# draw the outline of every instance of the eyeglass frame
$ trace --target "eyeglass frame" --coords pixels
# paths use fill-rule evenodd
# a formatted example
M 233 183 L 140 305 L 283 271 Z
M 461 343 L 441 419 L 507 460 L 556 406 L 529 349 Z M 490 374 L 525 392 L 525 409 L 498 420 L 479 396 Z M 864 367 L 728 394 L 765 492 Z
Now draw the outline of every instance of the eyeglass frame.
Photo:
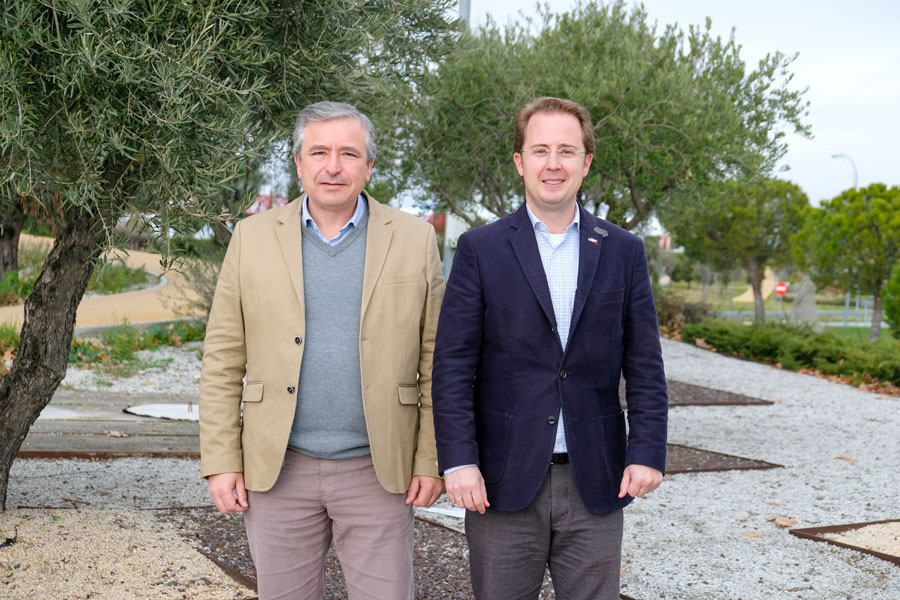
M 527 153 L 531 155 L 534 160 L 546 160 L 550 158 L 551 153 L 555 153 L 559 161 L 570 161 L 576 159 L 578 155 L 587 155 L 587 150 L 576 150 L 572 147 L 566 145 L 555 150 L 545 146 L 537 146 L 536 148 L 528 149 L 522 149 L 519 153 Z M 562 154 L 565 153 L 571 152 L 571 155 Z

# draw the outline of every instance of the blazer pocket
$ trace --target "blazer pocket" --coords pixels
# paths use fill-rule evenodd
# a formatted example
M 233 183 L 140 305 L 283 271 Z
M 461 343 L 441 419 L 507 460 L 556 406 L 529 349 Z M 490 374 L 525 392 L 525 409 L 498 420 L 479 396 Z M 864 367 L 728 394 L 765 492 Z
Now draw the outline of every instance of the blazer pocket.
M 398 386 L 399 400 L 400 403 L 406 405 L 419 405 L 419 394 L 417 386 Z
M 260 402 L 263 398 L 263 394 L 264 384 L 260 382 L 261 383 L 247 383 L 242 394 L 242 400 L 244 403 L 253 402 Z
M 619 289 L 608 291 L 598 291 L 594 293 L 593 300 L 597 305 L 604 304 L 621 303 L 624 299 L 625 288 L 623 287 Z
M 388 285 L 392 284 L 415 283 L 424 283 L 425 281 L 424 275 L 420 273 L 411 273 L 413 274 L 389 275 L 383 276 L 383 283 Z

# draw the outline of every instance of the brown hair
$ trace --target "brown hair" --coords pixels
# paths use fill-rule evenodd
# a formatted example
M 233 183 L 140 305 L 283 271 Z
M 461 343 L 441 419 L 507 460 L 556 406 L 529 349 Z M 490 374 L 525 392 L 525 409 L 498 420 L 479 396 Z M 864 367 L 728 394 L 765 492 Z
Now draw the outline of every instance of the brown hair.
M 514 145 L 514 152 L 522 152 L 526 129 L 531 117 L 538 113 L 564 113 L 573 115 L 580 123 L 582 130 L 582 141 L 587 154 L 594 154 L 595 144 L 593 129 L 589 113 L 586 108 L 570 100 L 552 97 L 541 97 L 526 105 L 517 113 L 514 123 L 515 138 Z

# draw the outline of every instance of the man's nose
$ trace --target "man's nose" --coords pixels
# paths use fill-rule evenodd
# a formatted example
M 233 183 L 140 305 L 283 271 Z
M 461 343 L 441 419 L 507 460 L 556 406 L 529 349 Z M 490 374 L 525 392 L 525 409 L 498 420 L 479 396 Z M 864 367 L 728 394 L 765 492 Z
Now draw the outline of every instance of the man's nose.
M 325 167 L 327 172 L 331 174 L 335 174 L 341 171 L 342 166 L 340 161 L 340 157 L 339 153 L 334 153 L 328 155 Z
M 559 154 L 557 150 L 550 150 L 547 160 L 547 167 L 553 169 L 560 168 L 561 162 Z

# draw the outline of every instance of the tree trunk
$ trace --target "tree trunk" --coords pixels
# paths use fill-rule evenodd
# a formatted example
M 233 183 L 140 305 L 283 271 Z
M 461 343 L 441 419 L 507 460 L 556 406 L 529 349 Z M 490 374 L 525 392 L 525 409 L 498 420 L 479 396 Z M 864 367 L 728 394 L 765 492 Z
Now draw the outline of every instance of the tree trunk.
M 881 296 L 881 284 L 879 283 L 875 285 L 874 294 L 874 302 L 872 316 L 872 321 L 869 336 L 869 341 L 874 341 L 879 339 L 881 331 L 881 325 L 883 308 Z
M 765 311 L 764 300 L 761 293 L 762 275 L 759 264 L 753 259 L 749 259 L 747 263 L 748 278 L 752 288 L 754 297 L 755 319 L 756 323 L 762 325 L 765 321 Z
M 18 265 L 18 244 L 21 231 L 24 225 L 24 214 L 21 213 L 19 203 L 15 203 L 13 209 L 6 214 L 0 217 L 0 280 L 4 277 L 7 272 L 12 271 L 17 272 L 19 268 Z
M 93 261 L 98 257 L 104 232 L 97 218 L 79 211 L 70 217 L 64 230 L 57 238 L 34 286 L 25 303 L 24 318 L 20 345 L 11 370 L 0 382 L 0 505 L 0 511 L 5 510 L 10 467 L 30 427 L 50 400 L 65 374 L 73 334 L 76 311 L 93 269 Z

